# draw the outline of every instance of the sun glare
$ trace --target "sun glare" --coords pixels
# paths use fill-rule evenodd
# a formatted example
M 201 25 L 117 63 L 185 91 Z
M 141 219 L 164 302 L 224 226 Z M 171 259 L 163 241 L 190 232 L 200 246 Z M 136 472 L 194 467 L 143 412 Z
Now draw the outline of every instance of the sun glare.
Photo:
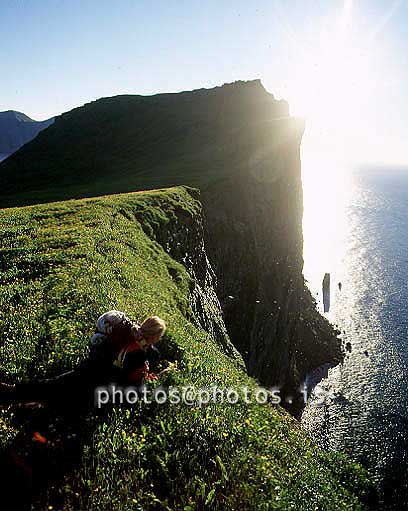
M 282 94 L 289 100 L 291 115 L 306 118 L 306 135 L 309 142 L 313 140 L 316 151 L 345 156 L 351 161 L 362 151 L 362 136 L 373 123 L 373 107 L 376 101 L 374 84 L 378 81 L 377 70 L 373 64 L 376 56 L 367 36 L 353 26 L 354 5 L 352 0 L 345 0 L 339 13 L 320 25 L 316 31 L 307 35 L 289 33 L 291 59 L 290 74 Z
M 346 224 L 347 220 L 346 209 L 350 202 L 353 191 L 353 176 L 346 164 L 333 161 L 328 164 L 327 160 L 311 156 L 302 160 L 302 174 L 304 197 L 303 231 L 304 239 L 304 274 L 313 293 L 320 292 L 324 274 L 329 273 L 337 278 L 341 278 L 341 272 L 345 251 L 345 242 L 348 228 Z
M 352 0 L 345 0 L 340 17 L 333 21 L 331 29 L 327 28 L 317 36 L 314 44 L 299 46 L 299 57 L 295 78 L 290 81 L 288 92 L 291 114 L 306 118 L 306 131 L 302 144 L 302 175 L 304 194 L 304 218 L 303 222 L 305 274 L 313 291 L 320 291 L 323 275 L 327 272 L 337 276 L 341 267 L 346 229 L 345 220 L 345 209 L 348 202 L 350 190 L 350 163 L 355 157 L 355 149 L 350 138 L 344 135 L 356 129 L 364 130 L 364 119 L 355 115 L 370 95 L 372 78 L 370 71 L 367 54 L 351 35 L 353 4 Z
M 357 112 L 356 108 L 363 103 L 370 92 L 372 79 L 368 65 L 368 57 L 366 48 L 358 45 L 349 32 L 351 21 L 352 4 L 350 0 L 345 3 L 343 14 L 332 29 L 326 28 L 317 38 L 312 46 L 300 48 L 299 61 L 296 72 L 297 79 L 291 81 L 289 88 L 289 97 L 292 115 L 302 115 L 314 123 L 336 124 L 342 130 L 345 124 L 350 124 L 350 114 Z

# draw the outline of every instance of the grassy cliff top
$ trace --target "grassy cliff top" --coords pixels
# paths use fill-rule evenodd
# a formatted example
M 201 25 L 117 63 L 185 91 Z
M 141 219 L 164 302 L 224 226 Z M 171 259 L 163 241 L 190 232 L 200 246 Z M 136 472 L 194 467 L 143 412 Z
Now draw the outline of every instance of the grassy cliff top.
M 181 216 L 196 222 L 200 215 L 200 204 L 191 190 L 184 187 L 41 205 L 0 211 L 0 340 L 1 378 L 14 381 L 57 372 L 75 365 L 86 353 L 86 346 L 97 316 L 106 310 L 117 308 L 140 320 L 152 313 L 162 316 L 168 322 L 169 330 L 164 343 L 177 361 L 178 371 L 167 377 L 167 384 L 205 386 L 216 384 L 223 387 L 242 385 L 255 389 L 255 382 L 235 363 L 223 353 L 211 337 L 197 325 L 191 312 L 189 298 L 191 279 L 183 266 L 172 259 L 154 237 L 159 229 L 176 229 Z M 363 471 L 340 456 L 324 452 L 313 446 L 296 421 L 279 407 L 243 403 L 232 405 L 218 403 L 202 407 L 182 405 L 139 405 L 130 409 L 118 408 L 94 420 L 92 433 L 83 439 L 84 447 L 76 468 L 67 471 L 65 482 L 49 492 L 47 505 L 59 499 L 65 509 L 110 510 L 281 509 L 360 510 L 358 496 L 364 493 L 368 481 Z M 2 443 L 12 442 L 16 427 L 10 415 L 13 409 L 1 415 Z M 56 435 L 64 436 L 64 431 L 43 433 L 51 438 Z
M 295 137 L 298 145 L 302 124 L 288 116 L 288 107 L 285 101 L 278 101 L 264 89 L 259 80 L 238 82 L 214 88 L 170 94 L 159 94 L 151 96 L 127 95 L 103 98 L 63 114 L 55 119 L 55 123 L 0 165 L 0 207 L 21 205 L 178 185 L 203 186 L 248 167 L 248 161 L 259 153 L 264 153 Z

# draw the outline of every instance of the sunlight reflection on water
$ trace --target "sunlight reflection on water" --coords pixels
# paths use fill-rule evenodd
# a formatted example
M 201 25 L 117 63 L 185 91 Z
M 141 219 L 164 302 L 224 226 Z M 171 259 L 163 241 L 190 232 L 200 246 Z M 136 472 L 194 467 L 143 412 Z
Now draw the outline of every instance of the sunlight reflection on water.
M 304 216 L 303 223 L 304 241 L 305 276 L 310 283 L 312 289 L 320 291 L 323 278 L 325 272 L 336 273 L 342 269 L 342 260 L 345 254 L 345 243 L 347 231 L 346 224 L 345 210 L 351 189 L 351 176 L 349 172 L 341 172 L 341 169 L 334 168 L 315 158 L 307 158 L 303 164 Z
M 344 166 L 334 167 L 334 162 L 324 162 L 303 153 L 302 168 L 304 192 L 304 243 L 305 277 L 322 310 L 321 289 L 324 272 L 331 273 L 331 311 L 325 316 L 341 329 L 344 343 L 350 343 L 351 352 L 347 354 L 344 364 L 330 370 L 328 378 L 321 383 L 316 390 L 325 389 L 327 397 L 323 407 L 315 406 L 315 395 L 310 399 L 302 418 L 302 425 L 321 446 L 345 452 L 367 465 L 381 483 L 384 497 L 393 502 L 387 509 L 396 509 L 407 502 L 408 434 L 408 359 L 406 345 L 408 334 L 408 293 L 406 283 L 408 276 L 408 234 L 405 227 L 408 216 L 408 178 L 404 181 L 407 193 L 401 195 L 402 186 L 395 185 L 392 193 L 386 193 L 388 181 L 373 183 L 362 178 L 359 173 Z

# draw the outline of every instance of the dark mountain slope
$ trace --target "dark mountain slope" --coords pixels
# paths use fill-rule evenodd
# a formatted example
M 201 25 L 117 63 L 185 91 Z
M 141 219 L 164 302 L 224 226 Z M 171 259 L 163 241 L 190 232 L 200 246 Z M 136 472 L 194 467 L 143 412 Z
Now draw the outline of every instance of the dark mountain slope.
M 120 96 L 102 99 L 71 111 L 57 118 L 53 126 L 19 151 L 0 166 L 1 181 L 0 206 L 6 206 L 42 202 L 52 199 L 61 199 L 182 184 L 202 185 L 245 167 L 249 158 L 263 142 L 270 144 L 274 133 L 281 130 L 276 118 L 287 117 L 288 109 L 286 102 L 275 100 L 271 94 L 267 93 L 259 81 L 235 83 L 207 90 L 150 96 Z

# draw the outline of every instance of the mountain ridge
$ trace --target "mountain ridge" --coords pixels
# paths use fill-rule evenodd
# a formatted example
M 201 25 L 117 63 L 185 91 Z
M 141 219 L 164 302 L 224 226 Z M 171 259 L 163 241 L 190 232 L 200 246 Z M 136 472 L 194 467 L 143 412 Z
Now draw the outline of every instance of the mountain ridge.
M 39 132 L 51 125 L 54 121 L 54 117 L 43 121 L 37 121 L 32 119 L 24 113 L 14 110 L 8 110 L 0 112 L 0 162 L 1 160 L 1 155 L 7 158 L 25 144 L 35 138 Z
M 185 184 L 186 179 L 194 186 L 199 186 L 210 178 L 216 179 L 245 166 L 248 155 L 257 152 L 261 141 L 264 145 L 295 122 L 288 115 L 288 104 L 284 101 L 278 101 L 257 81 L 228 83 L 216 88 L 148 96 L 124 95 L 99 99 L 58 116 L 52 126 L 1 164 L 1 184 L 5 193 L 0 196 L 0 206 L 19 205 L 56 200 Z

